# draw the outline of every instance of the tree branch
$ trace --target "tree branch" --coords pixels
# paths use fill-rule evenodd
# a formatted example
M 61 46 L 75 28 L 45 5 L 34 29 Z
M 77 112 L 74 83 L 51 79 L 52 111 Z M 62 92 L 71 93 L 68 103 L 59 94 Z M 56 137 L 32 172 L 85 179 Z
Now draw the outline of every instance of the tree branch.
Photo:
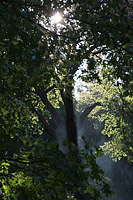
M 97 24 L 95 23 L 93 23 L 89 21 L 82 19 L 81 19 L 78 17 L 67 16 L 66 18 L 68 18 L 68 17 L 72 19 L 77 20 L 82 23 L 86 24 L 90 26 L 97 26 Z M 118 31 L 125 34 L 126 32 L 127 34 L 127 30 L 125 30 L 125 31 L 121 29 L 118 27 L 112 25 L 106 24 L 101 24 L 100 23 L 101 27 L 110 28 Z
M 67 38 L 75 42 L 76 43 L 77 43 L 77 39 L 80 39 L 78 38 L 74 38 L 69 36 L 65 34 L 57 34 L 56 32 L 43 27 L 41 24 L 35 22 L 31 19 L 23 15 L 20 15 L 20 16 L 28 21 L 32 24 L 37 27 L 37 29 L 43 33 L 44 34 L 50 34 L 58 36 L 56 37 L 61 37 L 62 35 L 63 38 Z
M 96 103 L 95 103 L 92 105 L 86 108 L 80 116 L 80 124 L 81 126 L 84 120 L 91 111 L 97 106 L 102 106 L 102 104 L 98 102 Z
M 35 93 L 40 97 L 42 101 L 51 113 L 55 119 L 59 126 L 60 124 L 60 127 L 63 123 L 63 122 L 60 117 L 56 110 L 49 101 L 47 97 L 47 93 L 52 90 L 55 86 L 54 85 L 48 89 L 44 90 L 46 88 L 42 87 L 39 87 L 35 89 Z
M 56 87 L 56 85 L 54 83 L 52 86 L 45 90 L 46 93 L 50 92 L 50 91 Z
M 45 131 L 54 138 L 57 139 L 56 136 L 55 130 L 53 128 L 49 127 L 47 123 L 46 124 L 46 120 L 41 113 L 37 111 L 33 106 L 32 109 L 34 112 L 35 112 L 39 119 L 39 121 L 43 123 Z

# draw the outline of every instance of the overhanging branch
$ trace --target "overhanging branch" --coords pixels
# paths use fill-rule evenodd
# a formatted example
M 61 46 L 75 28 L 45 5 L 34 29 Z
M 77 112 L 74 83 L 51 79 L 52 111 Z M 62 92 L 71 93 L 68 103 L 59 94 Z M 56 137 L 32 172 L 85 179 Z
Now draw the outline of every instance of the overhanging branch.
M 91 111 L 97 106 L 101 106 L 103 105 L 99 102 L 98 102 L 96 103 L 95 103 L 92 105 L 86 108 L 83 112 L 80 117 L 80 124 L 81 126 L 84 120 Z
M 50 92 L 50 91 L 56 87 L 56 85 L 54 83 L 52 86 L 45 90 L 46 93 Z
M 49 101 L 47 97 L 47 93 L 52 90 L 55 86 L 54 84 L 53 86 L 52 86 L 48 89 L 44 90 L 46 89 L 43 87 L 39 87 L 35 89 L 35 93 L 39 96 L 44 104 L 53 116 L 56 121 L 58 124 L 59 125 L 61 126 L 63 123 L 63 122 L 59 115 L 57 111 L 52 105 Z
M 78 39 L 79 41 L 79 38 L 75 38 L 69 36 L 65 34 L 58 34 L 54 31 L 50 30 L 46 28 L 40 24 L 35 22 L 31 19 L 26 16 L 22 15 L 20 16 L 25 19 L 35 26 L 36 26 L 37 29 L 44 34 L 50 34 L 55 36 L 55 34 L 58 38 L 59 37 L 67 38 L 75 42 L 76 44 L 77 40 Z

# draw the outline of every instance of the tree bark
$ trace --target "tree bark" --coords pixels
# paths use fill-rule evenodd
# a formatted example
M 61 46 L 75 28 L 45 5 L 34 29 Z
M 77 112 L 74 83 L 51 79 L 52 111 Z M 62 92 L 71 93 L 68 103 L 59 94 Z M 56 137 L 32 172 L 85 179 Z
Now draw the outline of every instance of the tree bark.
M 72 142 L 76 145 L 77 145 L 77 133 L 76 122 L 74 114 L 73 101 L 72 96 L 72 92 L 69 91 L 69 90 L 64 93 L 63 92 L 61 89 L 60 93 L 61 91 L 61 95 L 64 103 L 66 114 L 66 129 L 68 140 Z
M 86 108 L 82 114 L 81 113 L 80 120 L 80 126 L 82 126 L 84 120 L 91 111 L 97 106 L 102 106 L 102 104 L 98 102 L 96 103 L 95 103 L 92 105 Z
M 63 122 L 60 117 L 57 111 L 52 105 L 47 98 L 47 93 L 53 89 L 53 87 L 51 87 L 48 89 L 44 90 L 44 88 L 43 87 L 39 87 L 38 89 L 37 87 L 35 91 L 36 93 L 41 99 L 44 104 L 53 116 L 55 120 L 58 124 L 60 127 L 63 123 Z

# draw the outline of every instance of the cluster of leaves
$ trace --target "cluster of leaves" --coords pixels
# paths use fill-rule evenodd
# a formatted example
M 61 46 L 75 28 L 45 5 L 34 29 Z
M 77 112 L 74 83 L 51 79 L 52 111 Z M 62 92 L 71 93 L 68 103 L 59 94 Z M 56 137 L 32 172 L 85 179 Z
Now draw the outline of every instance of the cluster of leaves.
M 113 91 L 108 90 L 108 93 L 112 92 L 111 93 L 110 98 L 108 98 L 108 102 L 106 112 L 101 116 L 105 122 L 104 130 L 101 132 L 105 135 L 108 135 L 109 139 L 109 141 L 104 144 L 103 148 L 107 154 L 108 152 L 112 158 L 116 161 L 121 159 L 122 157 L 126 157 L 129 162 L 133 162 L 133 136 L 132 117 L 133 119 L 132 113 L 133 105 L 132 101 L 132 97 L 128 96 L 124 97 L 123 93 L 124 93 L 120 85 L 116 87 L 113 87 Z M 109 87 L 109 83 L 105 86 Z
M 97 133 L 101 133 L 109 138 L 104 141 L 104 144 L 102 147 L 105 153 L 109 154 L 112 159 L 116 161 L 119 160 L 124 157 L 130 162 L 133 162 L 133 148 L 132 143 L 133 145 L 132 129 L 133 131 L 132 124 L 132 97 L 129 95 L 125 97 L 124 94 L 125 90 L 122 88 L 121 84 L 117 85 L 117 82 L 118 81 L 112 81 L 116 83 L 116 84 L 113 84 L 110 80 L 110 83 L 106 78 L 103 85 L 99 85 L 99 84 L 95 82 L 93 83 L 89 83 L 86 87 L 86 91 L 84 92 L 79 93 L 80 102 L 78 99 L 77 108 L 77 112 L 81 112 L 86 106 L 98 101 L 101 102 L 102 106 L 100 107 L 95 108 L 95 110 L 90 113 L 88 117 L 90 124 L 92 124 L 93 128 L 91 132 L 92 132 L 96 140 L 96 143 L 100 142 L 98 141 L 99 137 L 102 137 Z M 89 137 L 90 137 L 89 133 L 85 133 L 89 135 Z
M 128 18 L 128 3 L 123 7 L 123 1 L 105 1 L 93 0 L 83 1 L 79 0 L 73 1 L 56 0 L 48 1 L 37 0 L 33 1 L 2 0 L 0 3 L 0 27 L 1 31 L 0 38 L 0 60 L 1 64 L 0 73 L 0 119 L 1 125 L 0 130 L 1 152 L 0 150 L 1 174 L 1 198 L 6 199 L 20 199 L 25 196 L 26 199 L 64 199 L 72 199 L 76 193 L 89 193 L 91 199 L 100 199 L 99 186 L 101 182 L 103 192 L 107 195 L 111 193 L 103 178 L 103 173 L 97 165 L 92 150 L 86 146 L 88 153 L 79 153 L 78 157 L 72 154 L 65 155 L 59 151 L 58 146 L 45 141 L 37 139 L 44 130 L 39 124 L 39 120 L 32 111 L 32 105 L 43 113 L 48 121 L 51 117 L 47 111 L 45 111 L 43 103 L 39 101 L 34 94 L 34 90 L 39 86 L 43 86 L 47 88 L 51 86 L 51 82 L 56 84 L 59 89 L 70 89 L 70 94 L 73 86 L 73 75 L 85 58 L 88 64 L 85 80 L 89 81 L 93 79 L 101 80 L 98 70 L 98 66 L 102 63 L 104 75 L 104 78 L 120 78 L 123 82 L 123 88 L 125 88 L 125 94 L 131 93 L 131 53 L 132 25 L 131 18 Z M 60 11 L 64 19 L 63 24 L 57 31 L 57 27 L 52 26 L 50 21 L 51 15 L 56 10 Z M 53 93 L 49 98 L 50 101 L 57 97 L 57 93 Z M 88 177 L 90 177 L 92 185 L 88 182 Z M 55 105 L 57 108 L 58 100 Z M 107 66 L 111 66 L 109 70 Z
M 77 147 L 67 143 L 67 142 L 63 145 L 71 145 L 72 152 L 65 155 L 60 151 L 57 143 L 50 142 L 45 133 L 42 134 L 42 128 L 38 123 L 38 119 L 25 104 L 16 98 L 9 98 L 7 99 L 1 98 L 1 111 L 0 115 L 1 121 L 1 132 L 0 136 L 1 140 L 0 165 L 0 175 L 1 179 L 0 184 L 0 198 L 3 199 L 41 199 L 74 199 L 74 195 L 77 193 L 81 195 L 89 193 L 91 199 L 101 199 L 101 195 L 102 193 L 107 196 L 112 195 L 108 185 L 104 177 L 104 173 L 96 163 L 96 157 L 101 155 L 101 151 L 98 147 L 94 150 L 87 142 L 83 151 L 82 150 L 77 154 Z M 32 95 L 33 103 L 36 104 L 34 97 Z M 38 108 L 42 108 L 42 105 L 37 105 Z
M 0 195 L 2 199 L 21 199 L 25 198 L 30 200 L 31 199 L 63 199 L 72 199 L 76 193 L 82 194 L 89 193 L 91 199 L 101 199 L 101 193 L 107 196 L 113 195 L 104 177 L 104 173 L 96 163 L 96 157 L 102 155 L 101 149 L 97 148 L 92 150 L 92 149 L 88 143 L 86 143 L 84 151 L 81 151 L 77 158 L 76 154 L 77 150 L 72 146 L 73 150 L 73 154 L 64 155 L 59 149 L 57 144 L 54 143 L 50 144 L 48 142 L 44 142 L 42 139 L 38 139 L 34 145 L 26 152 L 26 150 L 21 151 L 18 155 L 13 155 L 13 157 L 8 157 L 1 161 L 1 179 L 0 183 L 1 187 L 0 191 Z
M 87 75 L 85 79 L 86 81 L 96 79 L 100 81 L 100 78 L 97 69 L 98 65 L 102 63 L 104 71 L 104 77 L 112 78 L 110 77 L 121 78 L 123 81 L 123 87 L 128 88 L 127 93 L 131 93 L 131 79 L 132 47 L 131 49 L 132 41 L 132 22 L 131 18 L 128 14 L 128 9 L 130 6 L 125 0 L 123 5 L 123 1 L 84 1 L 86 2 L 78 1 L 49 1 L 45 2 L 38 0 L 34 2 L 28 0 L 25 4 L 23 1 L 9 1 L 2 1 L 1 6 L 1 39 L 2 73 L 9 85 L 17 89 L 24 86 L 29 87 L 39 84 L 49 85 L 50 81 L 59 82 L 61 76 L 65 76 L 64 84 L 68 83 L 68 68 L 74 64 L 74 72 L 84 59 L 86 59 L 88 64 Z M 63 18 L 63 24 L 56 32 L 56 27 L 51 27 L 50 17 L 55 10 L 61 11 Z M 103 54 L 104 58 L 103 60 L 99 54 Z M 55 72 L 55 66 L 58 72 L 58 76 Z M 111 66 L 109 73 L 108 69 L 108 66 Z M 44 22 L 42 27 L 40 22 Z M 13 28 L 15 32 L 11 32 Z

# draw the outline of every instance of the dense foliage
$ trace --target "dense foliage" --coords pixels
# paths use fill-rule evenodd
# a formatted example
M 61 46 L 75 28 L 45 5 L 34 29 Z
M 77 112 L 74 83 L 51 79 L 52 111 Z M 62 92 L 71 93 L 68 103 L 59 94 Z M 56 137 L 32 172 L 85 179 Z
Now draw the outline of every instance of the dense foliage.
M 130 10 L 131 5 L 129 1 L 102 1 L 98 0 L 88 1 L 75 0 L 67 1 L 62 0 L 58 1 L 26 0 L 1 0 L 0 5 L 0 27 L 1 31 L 0 38 L 0 129 L 0 171 L 1 175 L 0 184 L 1 184 L 0 195 L 2 199 L 88 199 L 102 199 L 103 194 L 107 196 L 112 194 L 104 178 L 103 172 L 96 163 L 96 157 L 102 154 L 99 148 L 90 146 L 83 138 L 85 146 L 82 151 L 78 147 L 78 131 L 82 125 L 84 120 L 89 113 L 98 106 L 102 106 L 100 102 L 95 102 L 84 110 L 81 115 L 77 126 L 76 119 L 74 113 L 73 97 L 74 77 L 80 65 L 85 62 L 86 66 L 81 69 L 80 78 L 86 81 L 90 81 L 95 80 L 101 84 L 106 79 L 114 85 L 116 80 L 122 80 L 118 85 L 122 92 L 121 100 L 127 99 L 127 104 L 130 104 L 132 80 L 131 68 L 132 58 L 132 13 Z M 51 17 L 56 11 L 60 12 L 62 16 L 62 21 L 58 24 L 51 23 Z M 127 114 L 122 116 L 122 129 L 130 129 L 128 117 L 130 118 L 127 110 Z M 132 152 L 131 143 L 126 135 L 126 141 L 122 133 L 121 144 L 125 147 L 124 142 L 128 143 Z M 108 112 L 108 118 L 116 113 L 110 109 Z M 110 130 L 112 135 L 116 129 L 114 125 Z M 114 105 L 115 101 L 111 100 L 107 102 Z M 119 106 L 123 114 L 123 107 Z M 62 143 L 66 139 L 63 147 Z M 128 148 L 125 153 L 129 152 Z
M 91 105 L 92 103 L 98 101 L 102 103 L 102 107 L 98 107 L 89 115 L 88 119 L 91 126 L 90 129 L 90 133 L 84 133 L 85 137 L 89 137 L 92 139 L 92 143 L 101 145 L 105 153 L 110 155 L 111 158 L 116 161 L 124 157 L 130 162 L 133 162 L 133 151 L 132 147 L 133 141 L 132 114 L 132 97 L 123 95 L 123 91 L 121 86 L 117 86 L 113 84 L 105 79 L 102 85 L 97 84 L 96 82 L 92 83 L 86 84 L 85 91 L 78 93 L 78 98 L 76 104 L 76 108 L 78 112 L 82 112 L 87 105 Z M 103 140 L 101 144 L 99 143 L 101 139 L 99 138 L 101 134 L 105 135 L 105 139 Z

